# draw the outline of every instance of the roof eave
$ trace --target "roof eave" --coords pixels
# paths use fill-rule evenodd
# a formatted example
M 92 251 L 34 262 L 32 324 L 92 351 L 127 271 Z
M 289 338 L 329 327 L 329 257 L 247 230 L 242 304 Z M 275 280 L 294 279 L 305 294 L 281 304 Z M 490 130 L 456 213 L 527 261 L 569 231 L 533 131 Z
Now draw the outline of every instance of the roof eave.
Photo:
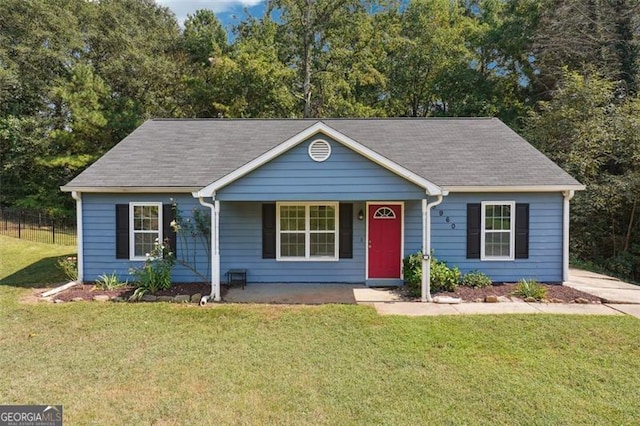
M 443 190 L 447 190 L 451 193 L 473 192 L 477 193 L 482 192 L 499 192 L 503 193 L 508 192 L 552 192 L 575 191 L 580 191 L 586 189 L 585 185 L 579 184 L 574 184 L 570 185 L 508 185 L 486 186 L 461 186 L 452 185 L 454 186 L 443 186 Z
M 189 186 L 103 186 L 99 187 L 91 186 L 80 186 L 66 185 L 59 188 L 63 192 L 74 192 L 72 191 L 83 193 L 192 193 L 201 189 L 201 187 Z

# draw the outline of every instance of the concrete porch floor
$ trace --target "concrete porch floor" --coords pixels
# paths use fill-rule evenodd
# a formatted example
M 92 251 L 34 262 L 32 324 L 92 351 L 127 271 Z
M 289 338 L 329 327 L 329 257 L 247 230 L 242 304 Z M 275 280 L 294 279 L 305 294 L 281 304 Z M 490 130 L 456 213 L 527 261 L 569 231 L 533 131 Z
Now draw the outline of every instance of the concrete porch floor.
M 314 284 L 310 283 L 298 284 L 256 284 L 248 283 L 243 290 L 240 286 L 234 286 L 228 289 L 223 297 L 224 301 L 230 303 L 263 303 L 286 304 L 318 304 L 335 303 L 346 304 L 367 303 L 399 301 L 399 297 L 393 292 L 387 289 L 369 288 L 363 285 L 353 284 Z

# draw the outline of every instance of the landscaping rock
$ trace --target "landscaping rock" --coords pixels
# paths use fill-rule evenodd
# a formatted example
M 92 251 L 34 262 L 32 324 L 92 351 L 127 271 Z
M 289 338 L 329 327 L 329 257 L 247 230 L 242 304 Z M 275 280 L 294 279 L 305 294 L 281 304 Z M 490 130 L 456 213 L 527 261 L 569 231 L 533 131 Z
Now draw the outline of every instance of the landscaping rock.
M 123 302 L 126 300 L 123 297 L 117 296 L 110 299 L 114 302 Z
M 158 296 L 157 299 L 158 302 L 171 302 L 173 298 L 171 297 L 173 296 Z
M 110 300 L 110 297 L 107 295 L 97 295 L 93 297 L 94 302 L 95 301 L 102 302 L 106 302 Z
M 538 302 L 538 300 L 532 297 L 528 297 L 524 298 L 524 301 L 529 303 L 533 303 Z
M 444 296 L 437 296 L 432 300 L 436 303 L 441 304 L 457 304 L 461 303 L 461 299 L 459 298 L 450 297 Z
M 144 294 L 146 295 L 143 295 L 141 300 L 147 302 L 154 302 L 157 300 L 157 296 L 149 294 Z
M 484 300 L 481 298 L 477 298 L 473 300 L 475 301 L 473 302 L 478 303 L 482 303 Z
M 498 303 L 499 301 L 497 296 L 493 295 L 486 295 L 484 301 L 486 303 Z
M 202 296 L 200 293 L 196 293 L 191 296 L 191 302 L 194 303 L 199 303 Z
M 589 302 L 589 300 L 584 298 L 577 298 L 576 300 L 575 298 L 575 303 L 584 304 L 588 304 Z
M 558 298 L 551 298 L 550 301 L 552 303 L 563 303 L 563 300 Z
M 76 302 L 80 302 L 84 301 L 84 298 L 80 297 L 75 297 L 71 299 L 71 301 Z
M 64 300 L 59 299 L 55 299 L 54 302 L 54 303 L 58 304 L 60 303 L 64 303 Z
M 177 295 L 173 297 L 173 302 L 176 303 L 188 303 L 190 300 L 190 295 Z
M 511 299 L 509 297 L 505 296 L 498 296 L 497 299 L 497 301 L 503 303 L 507 303 L 511 302 Z

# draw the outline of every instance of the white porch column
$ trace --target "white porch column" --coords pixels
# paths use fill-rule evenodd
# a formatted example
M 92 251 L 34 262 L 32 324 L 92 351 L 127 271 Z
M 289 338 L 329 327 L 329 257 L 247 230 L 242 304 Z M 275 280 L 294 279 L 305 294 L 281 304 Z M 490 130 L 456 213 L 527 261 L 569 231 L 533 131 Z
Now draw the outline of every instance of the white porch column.
M 423 256 L 422 261 L 422 271 L 421 294 L 421 302 L 431 302 L 430 289 L 430 262 L 428 258 L 430 254 L 430 217 L 427 199 L 426 198 L 422 200 L 422 221 L 423 225 L 422 246 L 422 252 Z
M 441 194 L 437 195 L 437 199 L 430 204 L 426 198 L 422 200 L 423 230 L 423 238 L 422 251 L 423 255 L 422 264 L 422 275 L 421 298 L 421 302 L 433 302 L 430 293 L 430 268 L 431 246 L 431 209 L 440 204 L 443 200 L 443 196 L 448 194 L 448 192 L 444 192 Z
M 569 281 L 569 238 L 570 216 L 570 201 L 573 197 L 575 193 L 572 189 L 568 191 L 563 191 L 563 198 L 564 196 L 563 205 L 563 282 Z
M 206 207 L 209 207 L 211 211 L 211 249 L 210 253 L 211 257 L 211 295 L 202 299 L 205 300 L 210 297 L 215 301 L 221 301 L 220 284 L 219 237 L 219 216 L 220 202 L 215 199 L 215 193 L 212 197 L 213 203 L 205 202 L 202 196 L 198 197 L 200 204 Z
M 220 261 L 219 238 L 219 223 L 220 201 L 215 199 L 214 203 L 213 216 L 212 241 L 213 249 L 212 278 L 212 284 L 214 297 L 214 301 L 221 301 L 220 280 Z
M 77 282 L 82 283 L 84 274 L 83 249 L 83 219 L 82 200 L 80 192 L 72 191 L 72 197 L 76 202 L 77 228 Z

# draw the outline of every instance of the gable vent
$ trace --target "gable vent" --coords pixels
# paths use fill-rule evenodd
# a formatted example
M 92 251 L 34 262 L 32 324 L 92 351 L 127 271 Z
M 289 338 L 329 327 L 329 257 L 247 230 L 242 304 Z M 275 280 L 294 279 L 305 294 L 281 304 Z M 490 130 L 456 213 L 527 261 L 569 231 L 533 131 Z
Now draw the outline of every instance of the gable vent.
M 308 151 L 310 158 L 317 162 L 321 162 L 327 160 L 331 153 L 331 146 L 326 140 L 318 139 L 314 141 L 309 145 Z

